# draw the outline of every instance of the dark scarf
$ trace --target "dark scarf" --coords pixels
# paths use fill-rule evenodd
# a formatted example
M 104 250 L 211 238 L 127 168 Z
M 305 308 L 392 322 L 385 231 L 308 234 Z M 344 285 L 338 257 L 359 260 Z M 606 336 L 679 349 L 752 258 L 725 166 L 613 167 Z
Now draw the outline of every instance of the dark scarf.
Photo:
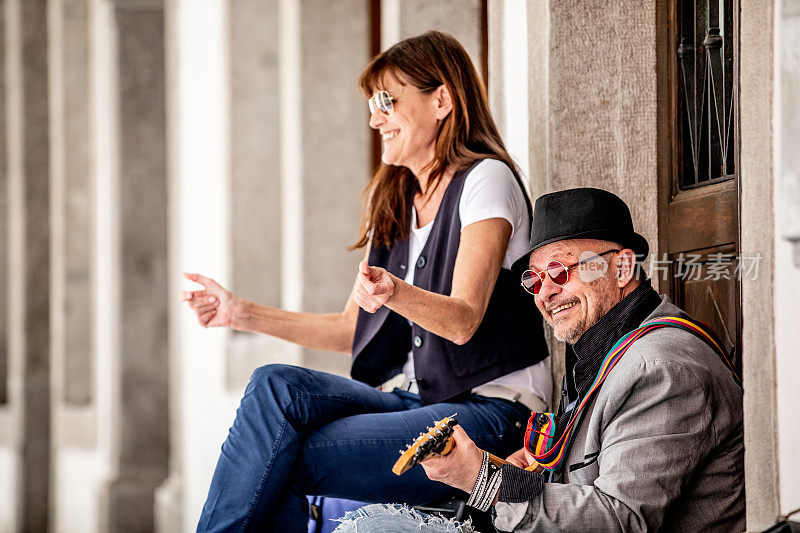
M 585 395 L 598 372 L 604 358 L 616 342 L 626 334 L 635 329 L 650 315 L 661 302 L 660 297 L 652 287 L 649 279 L 645 279 L 638 287 L 610 310 L 585 332 L 574 345 L 566 344 L 566 363 L 565 384 L 558 412 L 563 413 L 574 400 Z

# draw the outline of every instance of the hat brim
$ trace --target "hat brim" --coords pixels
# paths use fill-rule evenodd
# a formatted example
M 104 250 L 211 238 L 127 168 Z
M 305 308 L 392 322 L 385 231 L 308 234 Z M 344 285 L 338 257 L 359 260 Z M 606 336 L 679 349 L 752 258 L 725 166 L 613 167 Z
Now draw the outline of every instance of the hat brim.
M 581 239 L 597 239 L 606 240 L 618 243 L 626 248 L 633 250 L 637 257 L 637 261 L 641 264 L 649 253 L 649 246 L 647 240 L 639 234 L 634 232 L 619 232 L 611 230 L 597 230 L 554 237 L 538 243 L 533 246 L 523 255 L 516 260 L 512 265 L 511 270 L 517 273 L 521 273 L 528 269 L 529 263 L 529 257 L 532 252 L 546 245 L 566 240 Z

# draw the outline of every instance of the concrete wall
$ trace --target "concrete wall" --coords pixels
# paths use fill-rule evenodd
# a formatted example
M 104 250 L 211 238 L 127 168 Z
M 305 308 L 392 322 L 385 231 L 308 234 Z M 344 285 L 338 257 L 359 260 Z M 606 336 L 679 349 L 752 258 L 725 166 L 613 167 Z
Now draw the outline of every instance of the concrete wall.
M 533 87 L 547 86 L 547 105 L 533 105 L 532 114 L 547 113 L 547 135 L 540 131 L 532 132 L 531 143 L 537 145 L 546 143 L 548 167 L 542 174 L 541 162 L 532 163 L 538 171 L 531 176 L 536 193 L 577 186 L 598 186 L 617 192 L 631 207 L 635 227 L 652 243 L 657 243 L 657 170 L 656 131 L 657 89 L 655 69 L 656 51 L 655 1 L 641 1 L 634 10 L 618 2 L 593 2 L 568 1 L 550 3 L 549 13 L 544 14 L 549 24 L 543 29 L 541 14 L 531 10 L 535 29 L 528 27 L 531 44 L 530 58 L 540 52 L 539 39 L 545 39 L 548 45 L 545 50 L 548 63 L 541 71 L 531 73 Z M 531 158 L 542 159 L 542 148 L 538 148 Z M 539 126 L 545 121 L 533 119 Z
M 618 2 L 555 1 L 527 3 L 527 20 L 529 71 L 529 141 L 530 189 L 533 198 L 545 193 L 572 187 L 593 186 L 613 191 L 625 200 L 631 208 L 634 226 L 651 244 L 651 254 L 658 254 L 658 138 L 657 107 L 658 95 L 656 61 L 657 37 L 655 1 L 643 0 L 633 9 Z M 555 392 L 564 373 L 564 345 L 550 338 Z

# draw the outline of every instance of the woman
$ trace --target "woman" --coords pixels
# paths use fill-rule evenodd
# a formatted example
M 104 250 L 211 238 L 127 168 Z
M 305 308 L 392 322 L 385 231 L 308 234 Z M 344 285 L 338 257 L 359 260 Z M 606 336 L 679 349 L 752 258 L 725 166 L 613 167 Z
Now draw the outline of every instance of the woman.
M 390 471 L 400 448 L 432 422 L 454 413 L 478 445 L 503 457 L 517 449 L 529 411 L 548 402 L 551 387 L 548 369 L 540 361 L 547 355 L 540 318 L 509 270 L 511 260 L 527 250 L 531 207 L 512 162 L 503 146 L 489 112 L 484 89 L 465 50 L 455 39 L 442 33 L 432 32 L 402 41 L 373 59 L 359 78 L 359 86 L 369 98 L 370 124 L 383 138 L 382 164 L 367 188 L 367 208 L 357 246 L 367 248 L 350 297 L 341 314 L 294 313 L 255 304 L 236 297 L 214 281 L 192 273 L 186 277 L 203 285 L 205 290 L 181 293 L 204 327 L 220 326 L 270 335 L 315 348 L 352 354 L 352 379 L 285 365 L 269 365 L 254 371 L 219 459 L 197 530 L 260 529 L 304 532 L 307 513 L 306 493 L 374 502 L 398 500 L 418 504 L 447 497 L 454 489 L 428 480 L 420 468 L 398 477 Z M 402 372 L 406 378 L 402 387 L 384 393 L 375 387 Z

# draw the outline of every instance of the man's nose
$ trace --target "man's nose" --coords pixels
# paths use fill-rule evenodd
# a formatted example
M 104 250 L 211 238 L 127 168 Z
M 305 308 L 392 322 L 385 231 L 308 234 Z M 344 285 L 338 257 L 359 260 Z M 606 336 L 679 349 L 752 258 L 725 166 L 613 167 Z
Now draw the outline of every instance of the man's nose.
M 561 292 L 562 288 L 561 286 L 553 282 L 548 275 L 545 275 L 540 288 L 538 295 L 541 301 L 545 303 L 551 300 L 555 296 Z

